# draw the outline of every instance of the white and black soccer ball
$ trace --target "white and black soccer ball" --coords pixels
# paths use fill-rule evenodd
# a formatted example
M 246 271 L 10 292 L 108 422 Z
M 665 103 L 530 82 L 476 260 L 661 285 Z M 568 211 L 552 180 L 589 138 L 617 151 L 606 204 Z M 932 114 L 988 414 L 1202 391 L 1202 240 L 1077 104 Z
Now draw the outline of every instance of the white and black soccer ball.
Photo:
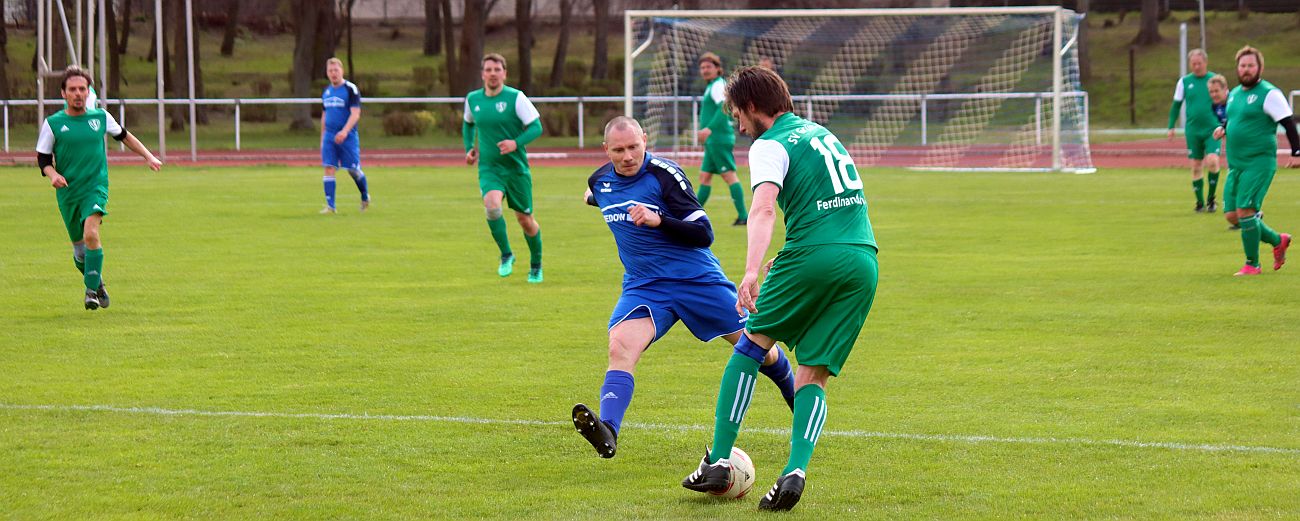
M 755 471 L 752 461 L 746 452 L 737 447 L 733 447 L 729 460 L 731 470 L 727 488 L 719 492 L 711 492 L 712 495 L 733 499 L 744 497 L 753 487 L 755 480 Z

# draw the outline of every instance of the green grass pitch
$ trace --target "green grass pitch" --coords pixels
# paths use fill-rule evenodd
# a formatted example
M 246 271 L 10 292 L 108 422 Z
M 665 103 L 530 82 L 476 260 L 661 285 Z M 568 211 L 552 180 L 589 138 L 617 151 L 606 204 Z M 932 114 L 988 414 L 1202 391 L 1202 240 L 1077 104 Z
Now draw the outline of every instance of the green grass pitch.
M 546 283 L 495 276 L 496 253 L 485 228 L 475 178 L 467 168 L 368 168 L 375 207 L 359 216 L 356 191 L 344 176 L 339 183 L 339 215 L 322 217 L 318 168 L 115 168 L 104 234 L 112 308 L 87 313 L 50 187 L 32 167 L 0 169 L 0 399 L 0 519 L 255 518 L 735 518 L 749 515 L 786 460 L 789 414 L 769 381 L 762 381 L 738 443 L 755 461 L 759 479 L 751 498 L 725 503 L 680 488 L 709 440 L 716 385 L 729 351 L 721 340 L 704 346 L 679 327 L 645 354 L 617 459 L 601 460 L 573 430 L 567 417 L 573 402 L 594 403 L 606 362 L 606 322 L 623 274 L 610 234 L 595 210 L 579 203 L 588 168 L 536 168 L 536 206 L 546 246 Z M 877 303 L 842 377 L 831 381 L 828 423 L 810 468 L 807 493 L 789 519 L 911 518 L 1220 519 L 1300 517 L 1300 339 L 1296 327 L 1300 264 L 1245 280 L 1230 276 L 1241 264 L 1240 241 L 1217 216 L 1194 214 L 1185 170 L 1106 170 L 1094 175 L 863 171 L 881 254 Z M 723 192 L 709 202 L 718 233 L 714 250 L 733 279 L 741 275 L 745 237 Z M 1265 213 L 1275 229 L 1300 232 L 1300 176 L 1283 169 L 1274 182 Z M 517 225 L 510 223 L 516 253 L 527 253 Z

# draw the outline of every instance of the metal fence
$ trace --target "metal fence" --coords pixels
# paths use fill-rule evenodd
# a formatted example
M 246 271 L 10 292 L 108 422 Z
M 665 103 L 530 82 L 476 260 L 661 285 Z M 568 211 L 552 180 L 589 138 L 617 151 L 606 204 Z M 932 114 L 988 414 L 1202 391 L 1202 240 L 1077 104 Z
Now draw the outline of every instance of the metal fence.
M 920 140 L 922 145 L 929 145 L 929 102 L 975 99 L 1031 99 L 1035 100 L 1037 143 L 1043 143 L 1045 136 L 1042 105 L 1052 100 L 1053 92 L 1031 92 L 1027 93 L 964 93 L 896 94 L 801 95 L 793 96 L 797 108 L 807 115 L 813 113 L 814 103 L 820 101 L 849 102 L 858 101 L 875 102 L 895 100 L 915 101 L 919 103 Z M 315 105 L 321 103 L 320 98 L 234 98 L 180 99 L 137 98 L 133 99 L 101 99 L 100 103 L 111 110 L 116 109 L 118 121 L 126 125 L 128 106 L 152 106 L 157 108 L 160 154 L 166 154 L 164 106 L 233 106 L 235 150 L 242 150 L 241 123 L 241 108 L 248 105 Z M 625 103 L 623 96 L 577 96 L 573 97 L 543 97 L 529 98 L 536 104 L 576 104 L 578 148 L 586 148 L 585 132 L 586 105 L 592 103 Z M 421 104 L 462 106 L 464 97 L 375 97 L 363 99 L 365 104 Z M 5 152 L 10 152 L 11 107 L 38 106 L 38 99 L 0 100 L 0 108 L 3 114 L 3 147 Z M 698 96 L 633 96 L 633 102 L 664 102 L 689 103 L 692 116 L 691 129 L 698 128 Z M 198 141 L 194 111 L 189 112 L 189 152 L 192 160 L 197 157 Z M 1087 122 L 1087 93 L 1082 91 L 1062 92 L 1062 97 L 1083 97 L 1084 118 Z M 46 106 L 59 104 L 57 100 L 46 101 Z M 1300 95 L 1300 91 L 1292 91 L 1292 98 Z

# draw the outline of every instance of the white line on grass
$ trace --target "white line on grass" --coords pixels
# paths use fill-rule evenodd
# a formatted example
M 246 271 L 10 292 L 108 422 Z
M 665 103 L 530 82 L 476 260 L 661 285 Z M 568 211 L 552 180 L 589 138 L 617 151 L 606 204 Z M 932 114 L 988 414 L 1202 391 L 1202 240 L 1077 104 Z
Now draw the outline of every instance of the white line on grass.
M 174 416 L 233 417 L 292 419 L 431 422 L 446 423 L 532 426 L 568 426 L 571 422 L 518 419 L 500 419 L 451 416 L 329 413 L 293 413 L 246 411 L 210 411 L 190 409 L 169 409 L 153 407 L 123 407 L 104 405 L 21 405 L 0 403 L 0 410 L 21 410 L 67 412 L 104 412 L 143 415 Z M 1072 437 L 1005 437 L 968 435 L 920 434 L 850 430 L 846 431 L 824 431 L 823 435 L 837 437 L 856 438 L 894 439 L 938 442 L 1057 445 L 1083 445 L 1204 452 L 1232 452 L 1300 455 L 1300 448 L 1291 448 L 1249 445 L 1184 443 L 1174 442 L 1150 442 L 1115 439 L 1092 439 Z M 627 425 L 642 429 L 677 432 L 711 431 L 712 426 L 628 422 Z M 745 432 L 784 436 L 789 436 L 788 430 L 768 428 L 745 428 Z

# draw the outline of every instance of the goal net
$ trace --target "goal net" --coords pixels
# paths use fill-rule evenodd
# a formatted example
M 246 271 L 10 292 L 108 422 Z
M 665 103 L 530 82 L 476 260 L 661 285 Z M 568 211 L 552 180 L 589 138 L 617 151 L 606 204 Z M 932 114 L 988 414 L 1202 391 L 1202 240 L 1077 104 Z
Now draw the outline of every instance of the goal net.
M 721 56 L 725 73 L 767 59 L 789 85 L 799 115 L 826 126 L 844 142 L 859 166 L 894 166 L 939 169 L 965 169 L 1093 171 L 1088 141 L 1088 96 L 1080 87 L 1076 37 L 1082 16 L 1056 7 L 1017 8 L 680 11 L 630 11 L 626 12 L 625 93 L 627 113 L 641 120 L 656 150 L 688 161 L 702 150 L 695 138 L 698 104 L 705 85 L 698 73 L 698 58 L 707 51 Z M 749 141 L 740 135 L 737 153 Z

